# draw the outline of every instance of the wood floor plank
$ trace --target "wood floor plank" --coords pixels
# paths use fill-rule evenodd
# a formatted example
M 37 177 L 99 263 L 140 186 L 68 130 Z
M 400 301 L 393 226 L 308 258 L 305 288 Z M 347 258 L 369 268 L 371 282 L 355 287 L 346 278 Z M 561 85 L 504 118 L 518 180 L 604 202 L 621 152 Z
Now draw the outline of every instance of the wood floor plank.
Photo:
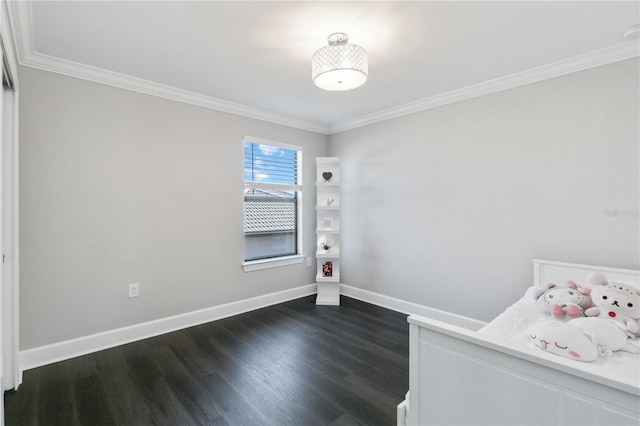
M 130 374 L 123 351 L 122 346 L 95 353 L 99 370 L 102 376 L 105 395 L 105 401 L 115 425 L 135 425 L 144 426 L 153 424 L 153 420 L 145 402 L 143 390 L 135 384 Z
M 326 313 L 316 313 L 312 315 L 285 307 L 280 307 L 284 310 L 297 317 L 318 325 L 330 323 L 334 325 L 330 333 L 321 336 L 317 343 L 318 347 L 331 356 L 340 358 L 342 365 L 363 374 L 368 374 L 376 377 L 378 382 L 393 388 L 396 394 L 402 393 L 402 389 L 407 388 L 405 384 L 394 379 L 400 376 L 406 376 L 408 381 L 408 369 L 407 356 L 403 357 L 395 352 L 360 337 L 357 330 L 346 331 L 347 324 L 340 324 L 322 318 Z M 373 358 L 374 362 L 370 362 Z
M 317 306 L 313 295 L 258 310 L 27 371 L 20 389 L 4 393 L 7 425 L 225 425 L 391 425 L 395 423 L 395 410 L 408 388 L 408 327 L 406 315 L 344 297 L 339 307 Z
M 206 387 L 215 406 L 227 424 L 232 425 L 263 425 L 268 423 L 268 419 L 254 409 L 245 395 L 239 392 L 221 375 L 217 373 L 213 373 L 203 378 L 203 383 Z
M 104 402 L 106 401 L 106 395 L 102 381 L 101 375 L 95 375 L 83 377 L 75 380 L 73 384 L 77 410 L 78 410 L 78 420 L 79 424 L 103 425 L 107 426 L 115 423 L 107 406 Z
M 57 363 L 42 367 L 40 379 L 39 398 L 38 415 L 39 413 L 38 424 L 62 425 L 79 424 L 75 408 L 75 395 L 71 381 L 69 376 L 65 374 L 65 364 Z
M 5 425 L 18 424 L 28 426 L 34 426 L 38 425 L 39 403 L 40 394 L 39 390 L 40 378 L 40 371 L 39 370 L 31 370 L 23 372 L 23 383 L 20 387 L 20 392 L 19 396 L 16 390 L 12 390 L 5 392 Z
M 162 351 L 155 352 L 156 357 L 155 361 L 162 370 L 173 395 L 193 418 L 193 422 L 197 424 L 203 424 L 209 422 L 213 422 L 217 424 L 225 424 L 212 401 L 206 388 L 201 381 L 201 377 L 196 377 L 186 366 L 176 354 L 173 347 L 165 346 Z
M 223 349 L 227 356 L 236 360 L 241 367 L 233 379 L 233 383 L 241 393 L 248 395 L 253 407 L 259 411 L 276 424 L 319 424 L 318 420 L 311 404 L 302 404 L 295 398 L 298 394 L 295 377 L 288 371 L 284 371 L 280 369 L 281 364 L 277 363 L 268 353 L 249 343 L 253 338 L 243 334 L 237 324 L 228 324 L 226 326 L 237 332 L 232 344 L 227 344 Z

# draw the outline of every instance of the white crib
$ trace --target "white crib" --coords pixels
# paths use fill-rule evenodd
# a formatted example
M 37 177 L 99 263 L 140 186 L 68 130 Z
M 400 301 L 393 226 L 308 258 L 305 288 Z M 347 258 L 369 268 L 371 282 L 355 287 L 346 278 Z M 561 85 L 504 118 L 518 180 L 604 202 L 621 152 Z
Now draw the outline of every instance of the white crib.
M 625 362 L 624 374 L 610 374 L 599 370 L 597 365 L 570 360 L 547 353 L 534 348 L 505 345 L 499 340 L 468 329 L 423 317 L 410 316 L 410 373 L 408 398 L 398 405 L 397 425 L 566 425 L 640 425 L 640 356 L 628 354 L 608 359 L 612 362 Z M 585 283 L 589 272 L 603 272 L 610 280 L 621 281 L 638 286 L 640 271 L 534 260 L 534 285 L 571 279 Z

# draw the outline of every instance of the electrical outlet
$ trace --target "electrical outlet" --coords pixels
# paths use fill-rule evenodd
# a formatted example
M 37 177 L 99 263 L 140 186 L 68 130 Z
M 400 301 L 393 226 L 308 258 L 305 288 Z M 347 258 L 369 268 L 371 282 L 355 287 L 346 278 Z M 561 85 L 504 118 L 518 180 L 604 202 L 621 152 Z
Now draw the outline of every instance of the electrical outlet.
M 133 284 L 129 284 L 129 298 L 134 298 L 139 296 L 139 284 L 137 283 L 131 283 Z
M 306 260 L 306 265 L 309 267 L 313 266 L 312 265 L 312 259 L 311 257 L 307 257 Z

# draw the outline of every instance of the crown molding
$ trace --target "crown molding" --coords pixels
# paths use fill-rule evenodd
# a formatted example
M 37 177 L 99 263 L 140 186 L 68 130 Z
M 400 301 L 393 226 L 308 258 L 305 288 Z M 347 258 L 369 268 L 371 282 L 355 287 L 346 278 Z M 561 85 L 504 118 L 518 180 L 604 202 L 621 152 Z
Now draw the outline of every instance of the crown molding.
M 189 91 L 143 79 L 39 53 L 34 52 L 31 1 L 11 1 L 6 3 L 10 10 L 10 18 L 14 23 L 14 37 L 17 41 L 18 60 L 21 65 L 90 81 L 163 98 L 245 117 L 323 134 L 327 134 L 328 127 L 321 124 L 258 108 L 248 106 Z
M 22 2 L 18 1 L 5 1 L 7 9 L 8 17 L 11 24 L 11 30 L 17 53 L 18 63 L 21 63 L 21 58 L 33 52 L 32 21 L 31 1 Z
M 635 40 L 570 58 L 491 80 L 470 86 L 394 107 L 346 121 L 329 127 L 328 133 L 332 134 L 407 115 L 429 109 L 476 97 L 560 76 L 634 57 L 640 56 L 640 43 Z
M 21 65 L 91 81 L 189 104 L 246 117 L 327 135 L 345 131 L 429 109 L 480 96 L 576 72 L 630 58 L 640 56 L 640 43 L 636 40 L 628 41 L 606 48 L 473 85 L 394 107 L 327 126 L 317 123 L 266 110 L 235 103 L 139 78 L 34 52 L 31 1 L 7 1 L 13 35 L 16 42 L 18 60 Z
M 206 108 L 241 116 L 318 133 L 327 134 L 327 127 L 313 122 L 299 119 L 285 115 L 216 98 L 162 84 L 139 78 L 37 53 L 33 53 L 27 58 L 22 58 L 20 63 L 25 66 L 112 86 L 145 94 Z

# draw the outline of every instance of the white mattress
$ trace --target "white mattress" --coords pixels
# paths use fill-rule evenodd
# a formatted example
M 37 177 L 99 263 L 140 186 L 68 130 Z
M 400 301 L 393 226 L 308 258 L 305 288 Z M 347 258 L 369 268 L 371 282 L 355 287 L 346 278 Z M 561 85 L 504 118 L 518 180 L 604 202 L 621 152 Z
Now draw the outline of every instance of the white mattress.
M 633 354 L 621 351 L 614 352 L 613 356 L 608 358 L 600 358 L 592 362 L 584 362 L 567 359 L 544 351 L 529 343 L 527 331 L 528 327 L 540 318 L 549 317 L 538 310 L 532 294 L 534 288 L 530 287 L 522 298 L 507 309 L 487 325 L 477 332 L 482 335 L 505 346 L 564 364 L 570 363 L 574 367 L 586 372 L 638 388 L 640 384 L 640 354 Z M 640 338 L 629 339 L 636 346 L 640 345 Z

